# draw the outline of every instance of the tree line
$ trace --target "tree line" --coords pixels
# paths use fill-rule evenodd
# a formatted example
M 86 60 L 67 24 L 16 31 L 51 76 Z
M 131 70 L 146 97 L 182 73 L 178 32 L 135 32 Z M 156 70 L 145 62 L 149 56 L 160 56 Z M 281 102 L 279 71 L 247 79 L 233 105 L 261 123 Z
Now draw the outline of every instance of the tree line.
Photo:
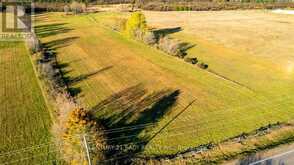
M 104 4 L 117 4 L 134 3 L 139 4 L 154 3 L 158 2 L 159 3 L 190 3 L 209 2 L 294 2 L 293 0 L 35 0 L 35 2 L 50 2 L 54 3 L 58 2 L 63 3 L 69 3 L 73 1 L 75 1 L 85 3 Z

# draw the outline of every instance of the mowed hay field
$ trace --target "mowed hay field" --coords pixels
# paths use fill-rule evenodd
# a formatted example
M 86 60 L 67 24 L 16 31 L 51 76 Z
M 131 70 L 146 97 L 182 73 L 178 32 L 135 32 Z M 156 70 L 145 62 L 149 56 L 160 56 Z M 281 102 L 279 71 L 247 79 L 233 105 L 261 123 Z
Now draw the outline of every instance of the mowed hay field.
M 286 65 L 293 61 L 293 57 L 294 47 L 290 44 L 294 42 L 294 29 L 290 27 L 294 26 L 294 15 L 280 14 L 274 13 L 270 10 L 241 10 L 239 11 L 221 11 L 209 12 L 205 11 L 201 12 L 168 12 L 164 13 L 146 11 L 144 13 L 147 18 L 149 25 L 160 28 L 175 27 L 182 27 L 183 31 L 176 34 L 184 34 L 196 39 L 199 38 L 204 39 L 215 44 L 232 49 L 238 52 L 242 51 L 258 57 L 262 57 L 266 60 L 282 65 Z
M 162 28 L 181 27 L 182 31 L 170 35 L 183 41 L 195 44 L 194 47 L 188 50 L 188 57 L 196 57 L 210 66 L 210 70 L 220 76 L 238 83 L 245 86 L 270 99 L 273 99 L 280 95 L 288 95 L 292 91 L 291 83 L 293 82 L 294 66 L 293 60 L 294 58 L 294 48 L 291 43 L 293 43 L 294 31 L 292 27 L 294 23 L 293 19 L 294 15 L 276 14 L 269 10 L 247 10 L 243 11 L 228 11 L 206 12 L 168 12 L 163 15 L 157 12 L 145 12 L 149 25 L 153 27 Z
M 35 164 L 43 162 L 53 157 L 54 153 L 50 145 L 48 145 L 50 139 L 50 135 L 49 131 L 51 123 L 50 116 L 43 96 L 30 60 L 30 55 L 28 50 L 23 42 L 6 41 L 0 41 L 0 99 L 0 156 L 0 164 Z
M 120 34 L 102 25 L 109 23 L 111 19 L 121 16 L 121 13 L 100 13 L 74 16 L 61 13 L 46 13 L 37 16 L 36 32 L 45 46 L 55 52 L 71 92 L 84 107 L 91 109 L 96 116 L 102 120 L 105 126 L 109 129 L 125 127 L 129 128 L 108 132 L 109 144 L 140 144 L 145 147 L 135 151 L 150 155 L 158 155 L 173 154 L 204 144 L 212 142 L 216 143 L 244 132 L 248 132 L 270 123 L 289 121 L 294 118 L 293 99 L 293 77 L 290 73 L 280 69 L 271 63 L 259 58 L 223 47 L 204 40 L 200 45 L 193 37 L 184 37 L 190 42 L 197 45 L 189 50 L 189 56 L 195 55 L 209 64 L 210 71 L 204 70 L 186 63 L 182 60 L 165 54 L 155 49 L 138 42 L 126 38 Z

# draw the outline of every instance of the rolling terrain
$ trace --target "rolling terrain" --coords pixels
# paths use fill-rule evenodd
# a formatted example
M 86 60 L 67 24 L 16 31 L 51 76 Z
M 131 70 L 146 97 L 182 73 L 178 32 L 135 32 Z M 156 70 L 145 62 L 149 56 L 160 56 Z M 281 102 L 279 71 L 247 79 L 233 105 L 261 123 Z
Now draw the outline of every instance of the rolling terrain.
M 131 144 L 144 146 L 134 150 L 138 153 L 149 155 L 166 155 L 184 151 L 202 144 L 216 143 L 243 133 L 257 129 L 270 123 L 283 122 L 292 120 L 294 116 L 293 103 L 293 77 L 290 72 L 286 72 L 275 63 L 253 55 L 243 50 L 237 51 L 210 41 L 182 32 L 172 34 L 176 37 L 196 45 L 187 51 L 189 56 L 195 56 L 209 64 L 209 70 L 203 70 L 137 41 L 131 40 L 105 26 L 109 19 L 114 19 L 121 14 L 99 13 L 73 16 L 60 13 L 44 13 L 36 17 L 37 24 L 35 28 L 37 33 L 45 47 L 55 52 L 66 81 L 70 89 L 71 95 L 76 97 L 79 103 L 93 112 L 103 123 L 109 129 L 115 129 L 120 130 L 107 132 L 109 139 L 108 143 L 116 145 Z M 123 127 L 130 129 L 118 129 Z

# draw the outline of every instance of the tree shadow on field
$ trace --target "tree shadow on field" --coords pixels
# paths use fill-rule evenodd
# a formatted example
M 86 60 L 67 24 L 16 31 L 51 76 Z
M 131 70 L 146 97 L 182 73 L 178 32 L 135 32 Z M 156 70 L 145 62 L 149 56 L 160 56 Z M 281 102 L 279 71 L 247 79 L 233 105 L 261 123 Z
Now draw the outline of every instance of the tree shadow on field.
M 179 45 L 181 51 L 183 52 L 184 56 L 188 55 L 187 54 L 187 51 L 195 46 L 196 46 L 196 44 L 192 44 L 187 42 L 181 42 Z
M 106 67 L 105 67 L 99 70 L 91 72 L 86 74 L 82 74 L 78 76 L 74 77 L 65 76 L 64 78 L 65 82 L 69 85 L 67 86 L 72 86 L 80 82 L 89 78 L 93 77 L 98 74 L 108 70 L 112 68 L 114 66 L 108 66 Z
M 172 28 L 165 28 L 152 30 L 156 37 L 156 38 L 163 37 L 170 34 L 176 33 L 182 31 L 182 28 L 180 27 L 174 27 Z
M 165 37 L 171 34 L 179 32 L 183 30 L 181 27 L 174 27 L 172 28 L 167 28 L 157 29 L 153 29 L 152 31 L 155 36 L 156 42 L 159 43 L 160 43 L 160 39 Z M 192 44 L 187 42 L 184 42 L 177 40 L 178 44 L 177 43 L 178 48 L 182 53 L 182 58 L 186 56 L 187 54 L 187 50 L 188 50 L 194 47 L 195 45 L 196 47 L 196 44 Z M 169 37 L 167 38 L 170 38 L 170 42 L 171 41 L 176 39 L 172 39 Z
M 51 36 L 60 34 L 69 32 L 70 31 L 74 29 L 70 28 L 69 28 L 65 26 L 67 24 L 63 23 L 53 23 L 55 24 L 50 24 L 35 26 L 34 28 L 36 33 L 38 37 L 43 38 Z
M 43 44 L 44 46 L 45 47 L 49 49 L 54 50 L 61 48 L 66 47 L 72 44 L 75 40 L 79 38 L 80 37 L 68 37 L 60 39 L 59 39 L 47 42 Z
M 59 82 L 59 85 L 67 88 L 69 93 L 73 98 L 82 92 L 80 87 L 75 87 L 75 85 L 83 81 L 91 78 L 112 68 L 114 66 L 108 66 L 103 68 L 96 71 L 91 72 L 86 74 L 81 74 L 77 76 L 73 77 L 74 76 L 69 76 L 70 72 L 72 72 L 72 70 L 68 70 L 67 68 L 71 64 L 67 63 L 59 63 L 55 65 L 54 66 L 54 67 L 61 71 L 62 77 L 62 82 Z
M 81 88 L 79 87 L 73 87 L 74 84 L 81 81 L 91 77 L 101 71 L 98 71 L 91 73 L 81 75 L 76 77 L 71 77 L 67 75 L 72 71 L 68 69 L 70 64 L 71 63 L 63 63 L 57 60 L 57 56 L 58 54 L 57 50 L 68 46 L 72 44 L 72 43 L 80 37 L 73 36 L 73 37 L 69 37 L 61 38 L 47 42 L 42 44 L 43 58 L 42 56 L 41 62 L 51 62 L 53 67 L 59 71 L 59 73 L 58 73 L 62 78 L 61 80 L 59 79 L 54 80 L 61 86 L 66 87 L 66 88 L 71 96 L 76 96 L 81 92 Z M 72 30 L 73 29 L 67 28 L 64 26 L 67 24 L 61 23 L 56 23 L 54 24 L 49 24 L 36 26 L 35 28 L 37 36 L 41 38 L 68 32 Z
M 58 54 L 57 49 L 69 46 L 69 45 L 77 39 L 80 37 L 65 37 L 67 38 L 59 39 L 55 40 L 44 43 L 43 44 L 42 46 L 43 56 L 41 60 L 41 62 L 51 62 L 53 67 L 59 70 L 59 74 L 62 78 L 61 81 L 58 79 L 54 80 L 61 86 L 66 87 L 70 95 L 74 97 L 75 96 L 76 96 L 81 92 L 81 88 L 77 87 L 74 87 L 68 84 L 67 81 L 69 79 L 67 75 L 71 72 L 68 68 L 69 68 L 70 63 L 62 63 L 57 60 L 57 56 Z M 84 79 L 85 79 L 91 76 L 89 75 L 83 75 Z
M 105 164 L 111 164 L 115 163 L 124 164 L 129 164 L 134 157 L 143 150 L 153 136 L 143 132 L 152 130 L 163 117 L 171 112 L 172 107 L 175 105 L 181 90 L 165 89 L 153 92 L 148 92 L 142 84 L 137 84 L 112 95 L 95 106 L 89 111 L 96 116 L 109 131 L 105 131 L 109 148 L 105 152 L 107 160 L 102 163 Z

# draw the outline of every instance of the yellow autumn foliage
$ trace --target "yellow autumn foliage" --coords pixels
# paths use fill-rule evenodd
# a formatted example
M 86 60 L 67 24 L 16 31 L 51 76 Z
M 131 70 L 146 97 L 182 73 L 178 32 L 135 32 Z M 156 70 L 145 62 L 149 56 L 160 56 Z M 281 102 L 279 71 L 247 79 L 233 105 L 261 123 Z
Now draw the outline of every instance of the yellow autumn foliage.
M 147 26 L 146 19 L 143 13 L 141 12 L 134 12 L 134 14 L 133 12 L 128 20 L 127 20 L 125 28 L 125 32 L 128 37 L 135 38 L 142 38 L 143 34 L 147 31 Z
M 69 164 L 84 164 L 86 159 L 84 157 L 84 152 L 83 154 L 84 147 L 82 141 L 82 135 L 85 134 L 90 134 L 92 139 L 88 139 L 96 143 L 103 144 L 103 137 L 100 136 L 101 133 L 97 126 L 96 122 L 86 110 L 81 108 L 79 108 L 74 110 L 70 113 L 68 118 L 65 124 L 66 128 L 66 130 L 63 135 L 62 137 L 64 142 L 64 150 L 65 154 L 75 155 L 74 157 L 69 160 L 68 159 Z M 103 157 L 101 153 L 97 153 L 97 158 L 102 159 Z

